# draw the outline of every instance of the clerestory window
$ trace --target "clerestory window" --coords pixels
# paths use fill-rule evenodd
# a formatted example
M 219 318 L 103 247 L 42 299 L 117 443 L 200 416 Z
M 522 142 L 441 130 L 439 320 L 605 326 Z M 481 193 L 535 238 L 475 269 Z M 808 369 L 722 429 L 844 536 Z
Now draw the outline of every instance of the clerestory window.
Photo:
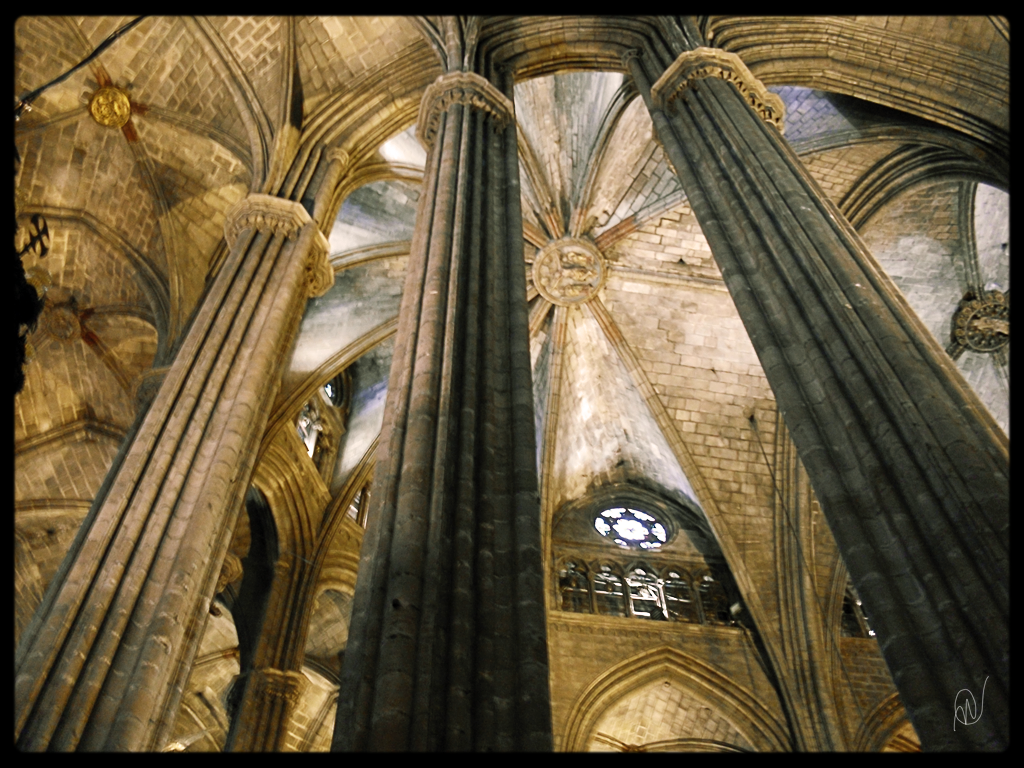
M 633 563 L 626 567 L 611 561 L 589 564 L 577 557 L 564 559 L 558 572 L 559 606 L 561 611 L 722 626 L 732 626 L 736 624 L 723 577 L 714 569 L 702 564 L 687 570 L 677 565 L 655 568 L 645 562 Z
M 841 619 L 841 635 L 845 637 L 875 637 L 875 632 L 870 627 L 867 617 L 863 610 L 862 602 L 853 587 L 849 585 L 844 596 Z

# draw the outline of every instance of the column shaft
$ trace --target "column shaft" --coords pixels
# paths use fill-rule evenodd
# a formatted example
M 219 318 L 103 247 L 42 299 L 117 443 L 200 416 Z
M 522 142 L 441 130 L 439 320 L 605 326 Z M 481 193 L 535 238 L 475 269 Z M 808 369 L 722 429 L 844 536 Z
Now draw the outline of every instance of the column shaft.
M 425 94 L 418 131 L 430 147 L 400 320 L 370 512 L 345 659 L 333 748 L 350 750 L 476 750 L 551 749 L 540 551 L 540 522 L 533 424 L 515 128 L 508 99 L 477 74 L 454 72 L 441 77 Z
M 677 171 L 768 378 L 845 561 L 879 637 L 881 649 L 925 748 L 999 748 L 1008 745 L 1008 445 L 994 422 L 832 202 L 821 191 L 773 125 L 780 118 L 770 98 L 734 55 L 707 49 L 682 54 L 652 88 L 636 57 L 628 65 L 651 111 L 655 129 Z M 972 725 L 952 728 L 953 702 L 964 687 L 979 695 L 987 675 L 984 718 Z
M 233 216 L 232 248 L 138 432 L 102 490 L 16 653 L 16 744 L 23 750 L 144 750 L 158 748 L 161 735 L 169 726 L 203 628 L 211 594 L 230 540 L 241 499 L 286 357 L 279 352 L 290 345 L 298 326 L 311 274 L 323 289 L 326 248 L 323 239 L 299 205 L 261 195 L 248 197 Z M 311 248 L 315 249 L 316 267 L 309 265 Z

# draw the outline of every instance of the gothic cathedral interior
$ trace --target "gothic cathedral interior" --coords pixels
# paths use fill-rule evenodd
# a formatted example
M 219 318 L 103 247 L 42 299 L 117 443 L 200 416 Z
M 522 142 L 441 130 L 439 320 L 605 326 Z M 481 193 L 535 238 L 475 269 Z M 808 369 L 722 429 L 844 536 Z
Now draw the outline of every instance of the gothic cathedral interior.
M 15 747 L 25 751 L 1001 751 L 1009 745 L 1009 21 L 999 16 L 356 17 L 22 16 L 14 23 L 16 280 L 19 320 L 14 410 Z

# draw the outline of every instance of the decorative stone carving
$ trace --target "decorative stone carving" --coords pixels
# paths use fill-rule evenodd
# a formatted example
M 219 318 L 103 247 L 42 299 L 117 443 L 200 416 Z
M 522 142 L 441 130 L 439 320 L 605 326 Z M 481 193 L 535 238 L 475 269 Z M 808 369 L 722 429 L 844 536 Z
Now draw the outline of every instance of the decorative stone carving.
M 223 563 L 214 592 L 215 595 L 223 591 L 227 586 L 240 578 L 243 574 L 243 567 L 240 559 L 233 552 L 228 552 Z
M 710 77 L 718 77 L 732 83 L 760 117 L 783 133 L 784 104 L 779 96 L 768 91 L 736 54 L 713 48 L 701 47 L 683 53 L 673 62 L 651 88 L 651 99 L 655 108 L 666 110 L 674 100 L 681 97 L 685 99 L 684 92 L 690 88 L 696 89 L 695 81 Z
M 1009 344 L 1009 300 L 1000 290 L 985 291 L 983 297 L 977 298 L 972 296 L 963 298 L 954 313 L 952 328 L 953 341 L 957 344 L 977 352 L 988 353 L 994 352 Z
M 334 271 L 329 260 L 329 241 L 318 228 L 306 262 L 306 274 L 307 296 L 312 297 L 322 296 L 334 285 Z
M 541 295 L 553 303 L 563 306 L 571 306 L 585 303 L 600 290 L 607 276 L 607 269 L 600 251 L 591 243 L 585 240 L 567 237 L 548 244 L 537 255 L 533 263 L 532 273 L 534 284 Z
M 484 77 L 472 72 L 451 72 L 437 78 L 425 91 L 421 103 L 416 137 L 424 147 L 429 148 L 433 144 L 439 126 L 441 113 L 456 104 L 463 104 L 490 114 L 493 119 L 492 123 L 495 131 L 503 129 L 514 117 L 514 108 L 511 101 Z
M 254 228 L 262 232 L 281 234 L 286 238 L 294 236 L 306 224 L 313 220 L 301 204 L 271 195 L 251 194 L 231 207 L 225 219 L 225 237 L 229 248 L 233 248 L 240 233 L 246 228 Z M 314 236 L 314 242 L 307 257 L 306 268 L 307 293 L 310 297 L 323 295 L 333 284 L 335 275 L 328 259 L 329 245 L 325 236 L 317 229 Z
M 259 688 L 260 693 L 268 696 L 286 701 L 289 705 L 294 706 L 298 701 L 307 686 L 307 679 L 301 672 L 280 670 L 271 668 L 253 670 L 254 681 Z
M 243 574 L 243 567 L 240 559 L 231 552 L 228 552 L 223 563 L 216 585 L 214 592 L 215 596 L 221 593 L 227 586 L 240 578 Z M 222 611 L 215 601 L 211 601 L 209 608 L 209 613 L 217 618 L 222 615 Z
M 638 59 L 642 57 L 642 51 L 639 49 L 628 49 L 621 57 L 624 66 L 628 69 L 628 62 L 633 59 Z
M 244 229 L 251 228 L 261 231 L 290 237 L 297 233 L 302 226 L 312 220 L 302 204 L 271 195 L 254 193 L 248 195 L 229 209 L 225 219 L 225 235 L 229 248 L 233 248 L 238 236 Z
M 337 162 L 340 167 L 340 171 L 343 172 L 348 166 L 350 162 L 350 155 L 343 149 L 339 147 L 329 147 L 325 152 L 325 157 L 328 162 Z
M 81 336 L 81 326 L 76 305 L 73 299 L 71 301 L 55 304 L 47 304 L 41 317 L 41 329 L 55 338 L 64 341 L 72 340 Z
M 131 104 L 127 92 L 112 86 L 107 86 L 99 89 L 90 97 L 89 110 L 94 120 L 101 125 L 114 128 L 121 128 L 127 123 L 131 116 Z

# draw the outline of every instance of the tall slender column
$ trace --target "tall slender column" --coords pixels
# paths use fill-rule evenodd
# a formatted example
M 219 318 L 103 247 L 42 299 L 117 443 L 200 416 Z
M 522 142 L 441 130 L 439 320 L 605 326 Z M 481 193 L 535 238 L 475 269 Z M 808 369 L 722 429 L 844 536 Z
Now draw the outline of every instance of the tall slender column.
M 333 281 L 325 240 L 300 204 L 265 195 L 249 195 L 230 212 L 225 227 L 230 250 L 135 437 L 119 456 L 59 571 L 16 651 L 15 730 L 17 746 L 24 750 L 154 750 L 170 728 L 197 645 L 266 421 L 287 357 L 281 353 L 294 339 L 307 296 L 323 294 Z
M 421 106 L 418 133 L 429 154 L 401 310 L 371 504 L 342 675 L 333 750 L 551 750 L 551 735 L 539 513 L 515 128 L 511 101 L 485 78 L 471 72 L 449 72 L 426 89 Z
M 1008 442 L 957 370 L 781 136 L 781 102 L 757 82 L 736 55 L 700 47 L 680 55 L 651 86 L 643 62 L 627 54 L 627 64 L 650 111 L 656 131 L 679 176 L 758 355 L 858 592 L 863 598 L 894 679 L 925 749 L 998 749 L 1009 745 Z M 979 702 L 984 685 L 984 715 L 953 728 L 954 709 L 968 688 Z

